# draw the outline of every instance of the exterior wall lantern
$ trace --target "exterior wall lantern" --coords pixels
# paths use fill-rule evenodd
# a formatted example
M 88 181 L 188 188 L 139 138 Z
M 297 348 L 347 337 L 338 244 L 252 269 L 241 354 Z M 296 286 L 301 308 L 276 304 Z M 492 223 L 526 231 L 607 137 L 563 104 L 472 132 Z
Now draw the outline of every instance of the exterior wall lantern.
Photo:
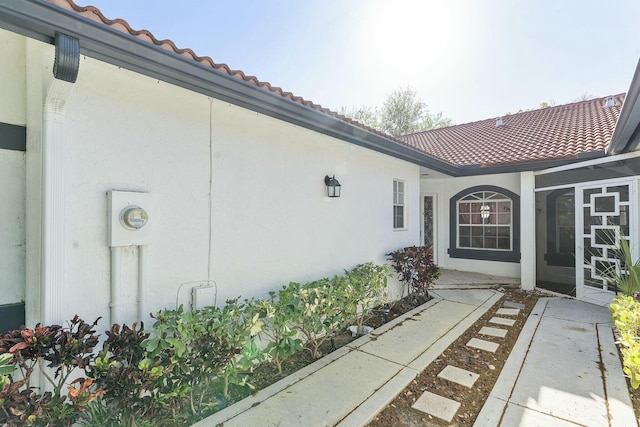
M 480 213 L 482 220 L 483 218 L 483 223 L 488 223 L 487 220 L 489 219 L 490 213 L 490 208 L 488 205 L 484 204 L 482 204 L 480 208 Z
M 341 185 L 337 179 L 335 179 L 335 175 L 331 176 L 330 178 L 327 174 L 324 179 L 325 184 L 327 187 L 327 193 L 328 197 L 340 197 L 341 191 Z

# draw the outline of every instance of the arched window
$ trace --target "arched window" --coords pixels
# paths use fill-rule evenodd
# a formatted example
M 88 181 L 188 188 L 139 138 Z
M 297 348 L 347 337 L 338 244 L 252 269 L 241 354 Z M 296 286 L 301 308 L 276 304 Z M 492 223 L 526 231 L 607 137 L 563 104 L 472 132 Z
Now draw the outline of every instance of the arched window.
M 493 186 L 477 186 L 462 191 L 451 198 L 450 203 L 451 215 L 449 256 L 456 258 L 461 258 L 516 262 L 520 261 L 519 236 L 520 232 L 519 227 L 520 216 L 519 207 L 519 196 L 508 190 Z

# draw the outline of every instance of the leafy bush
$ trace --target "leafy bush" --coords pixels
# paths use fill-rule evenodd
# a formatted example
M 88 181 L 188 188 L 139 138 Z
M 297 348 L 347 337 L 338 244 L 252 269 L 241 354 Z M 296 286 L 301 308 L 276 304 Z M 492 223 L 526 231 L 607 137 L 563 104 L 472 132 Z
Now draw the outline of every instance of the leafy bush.
M 226 401 L 211 393 L 213 384 L 222 384 L 222 395 L 227 400 L 229 396 L 228 388 L 229 383 L 252 386 L 248 383 L 249 374 L 260 355 L 256 344 L 251 338 L 262 330 L 262 323 L 259 319 L 259 314 L 252 311 L 250 302 L 241 302 L 237 299 L 227 301 L 223 308 L 209 307 L 199 310 L 184 312 L 181 307 L 177 310 L 165 310 L 156 314 L 156 322 L 150 337 L 142 343 L 147 355 L 144 363 L 150 367 L 162 367 L 162 375 L 159 375 L 154 383 L 156 397 L 161 405 L 170 407 L 173 416 L 189 411 L 194 415 L 200 415 L 226 405 Z
M 282 375 L 282 366 L 284 361 L 299 351 L 303 349 L 303 341 L 300 339 L 298 331 L 295 327 L 295 324 L 301 321 L 302 313 L 301 306 L 298 299 L 298 292 L 300 288 L 299 284 L 292 283 L 287 286 L 285 286 L 277 293 L 273 291 L 269 292 L 269 299 L 260 301 L 259 306 L 261 310 L 261 317 L 265 323 L 263 333 L 268 338 L 269 342 L 265 349 L 265 356 L 276 365 L 279 375 Z
M 362 328 L 364 320 L 371 312 L 374 307 L 385 302 L 386 295 L 385 291 L 389 274 L 389 270 L 387 266 L 380 266 L 370 262 L 369 263 L 361 264 L 351 270 L 347 271 L 341 276 L 336 276 L 333 280 L 333 285 L 336 290 L 338 298 L 342 300 L 341 304 L 344 317 L 347 325 L 353 325 L 357 326 L 357 335 L 362 335 Z
M 37 325 L 34 329 L 22 328 L 3 335 L 0 339 L 0 352 L 3 356 L 3 386 L 0 392 L 0 400 L 2 407 L 0 414 L 0 425 L 69 426 L 78 420 L 88 404 L 102 394 L 103 390 L 92 388 L 92 380 L 80 377 L 69 383 L 68 380 L 74 371 L 81 373 L 87 369 L 93 358 L 92 350 L 98 342 L 94 329 L 98 320 L 89 325 L 76 315 L 65 329 L 60 325 L 46 326 Z M 36 366 L 41 360 L 45 365 L 40 371 L 53 390 L 40 394 L 29 387 L 28 382 Z M 9 359 L 6 354 L 11 355 L 11 362 L 21 374 L 21 379 L 14 380 L 7 363 Z M 73 384 L 80 384 L 79 389 Z M 66 385 L 67 394 L 63 392 Z
M 143 363 L 146 357 L 142 342 L 148 338 L 149 334 L 145 332 L 143 323 L 134 323 L 131 327 L 114 324 L 110 330 L 106 332 L 107 338 L 87 373 L 94 380 L 95 384 L 104 390 L 104 395 L 100 402 L 92 404 L 88 415 L 90 421 L 96 424 L 107 426 L 135 425 L 136 420 L 142 420 L 157 415 L 154 403 L 154 380 L 162 371 L 161 367 L 155 366 L 150 369 Z
M 321 345 L 330 339 L 335 331 L 344 326 L 343 308 L 329 279 L 323 279 L 303 284 L 305 285 L 292 284 L 297 295 L 300 317 L 295 326 L 306 340 L 306 348 L 314 359 L 320 358 L 322 354 L 320 350 Z
M 146 331 L 143 324 L 112 325 L 99 353 L 93 354 L 98 341 L 94 330 L 98 320 L 89 325 L 76 316 L 67 327 L 38 325 L 33 329 L 22 328 L 0 337 L 0 425 L 69 426 L 73 424 L 134 427 L 188 425 L 227 405 L 232 384 L 239 398 L 247 395 L 252 386 L 249 380 L 256 365 L 265 360 L 273 361 L 282 373 L 282 362 L 305 347 L 315 359 L 320 357 L 320 347 L 339 329 L 353 321 L 361 328 L 363 319 L 372 307 L 382 301 L 388 271 L 386 267 L 367 262 L 332 279 L 323 279 L 303 284 L 291 283 L 265 300 L 228 300 L 224 306 L 185 312 L 182 308 L 157 312 L 152 330 Z M 52 390 L 40 394 L 27 384 L 37 365 L 47 365 L 42 372 Z M 261 332 L 270 339 L 264 350 L 260 350 L 254 339 Z
M 433 260 L 432 248 L 421 246 L 422 247 L 411 246 L 387 254 L 391 263 L 393 270 L 398 274 L 400 282 L 404 282 L 407 289 L 407 295 L 415 294 L 424 298 L 428 298 L 428 287 L 440 274 L 439 269 Z M 405 296 L 403 288 L 403 297 Z
M 609 306 L 612 313 L 612 319 L 620 334 L 620 338 L 619 342 L 622 346 L 623 370 L 628 377 L 633 388 L 640 386 L 640 342 L 639 338 L 640 330 L 640 304 L 634 297 L 622 295 L 617 295 Z

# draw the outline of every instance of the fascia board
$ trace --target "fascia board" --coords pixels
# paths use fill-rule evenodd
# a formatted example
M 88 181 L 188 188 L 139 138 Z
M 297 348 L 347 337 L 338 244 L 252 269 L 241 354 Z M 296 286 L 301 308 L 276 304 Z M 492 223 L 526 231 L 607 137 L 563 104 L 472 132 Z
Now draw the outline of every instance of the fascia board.
M 638 102 L 640 97 L 640 60 L 639 60 L 629 89 L 628 91 L 609 145 L 607 149 L 607 155 L 618 154 L 633 151 L 637 148 L 640 143 L 640 103 Z

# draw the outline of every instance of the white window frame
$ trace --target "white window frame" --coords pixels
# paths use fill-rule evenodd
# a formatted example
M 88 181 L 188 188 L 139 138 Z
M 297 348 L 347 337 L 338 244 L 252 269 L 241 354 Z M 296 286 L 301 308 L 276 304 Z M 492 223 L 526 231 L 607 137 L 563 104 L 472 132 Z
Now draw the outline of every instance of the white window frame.
M 407 230 L 407 207 L 406 200 L 407 188 L 406 181 L 398 179 L 394 179 L 393 182 L 393 218 L 392 218 L 394 230 Z M 397 208 L 402 208 L 402 223 L 399 227 L 396 223 L 396 212 Z M 400 191 L 400 186 L 402 187 Z

